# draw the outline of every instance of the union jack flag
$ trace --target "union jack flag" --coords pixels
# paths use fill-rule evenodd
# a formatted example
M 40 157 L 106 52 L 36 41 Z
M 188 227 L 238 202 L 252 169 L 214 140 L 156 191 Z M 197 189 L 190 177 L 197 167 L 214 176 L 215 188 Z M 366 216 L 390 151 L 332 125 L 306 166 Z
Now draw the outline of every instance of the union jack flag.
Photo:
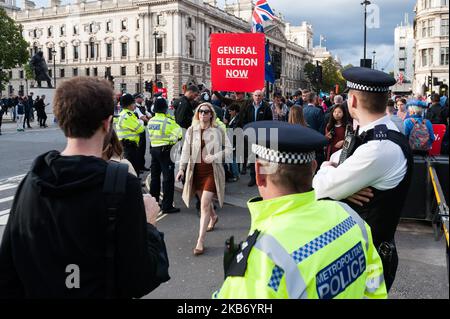
M 263 21 L 275 20 L 277 18 L 276 17 L 270 6 L 267 1 L 268 0 L 257 0 L 256 5 L 252 15 L 252 32 L 256 33 L 257 32 L 264 32 L 263 26 L 262 25 Z

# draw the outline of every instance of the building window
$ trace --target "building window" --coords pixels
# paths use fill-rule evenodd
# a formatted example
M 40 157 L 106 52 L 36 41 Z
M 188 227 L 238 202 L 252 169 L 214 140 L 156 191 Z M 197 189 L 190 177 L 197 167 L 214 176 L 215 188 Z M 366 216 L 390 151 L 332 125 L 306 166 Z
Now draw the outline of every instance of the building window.
M 48 53 L 48 61 L 52 61 L 53 59 L 52 48 L 47 48 L 48 52 L 47 55 Z
M 78 25 L 74 25 L 73 28 L 73 35 L 78 35 L 79 33 L 79 29 Z
M 442 47 L 440 50 L 440 64 L 443 65 L 448 66 L 449 64 L 449 47 Z
M 434 24 L 435 20 L 434 19 L 430 19 L 429 21 L 428 19 L 428 37 L 430 37 L 434 36 Z
M 78 76 L 78 68 L 73 68 L 73 75 L 74 77 Z
M 442 18 L 441 21 L 441 36 L 449 36 L 449 19 L 447 18 Z
M 127 43 L 121 43 L 121 55 L 122 57 L 126 57 L 127 55 Z
M 77 46 L 73 46 L 73 56 L 74 60 L 78 60 L 79 58 L 79 47 Z
M 156 24 L 159 25 L 161 25 L 162 21 L 162 15 L 160 14 L 157 15 L 157 20 Z
M 136 44 L 136 56 L 139 57 L 140 55 L 140 41 L 137 41 Z
M 106 67 L 105 70 L 105 78 L 107 76 L 111 76 L 111 67 Z
M 122 67 L 121 68 L 121 76 L 126 76 L 126 67 L 124 66 Z
M 157 38 L 157 54 L 162 54 L 163 50 L 163 38 Z
M 447 0 L 441 0 L 441 6 L 448 6 L 449 5 L 449 1 Z
M 431 47 L 431 49 L 425 49 L 420 51 L 422 51 L 421 53 L 422 67 L 429 66 L 433 66 L 433 55 L 434 51 Z
M 162 69 L 162 65 L 161 64 L 157 64 L 156 67 L 156 74 L 161 74 Z
M 53 33 L 53 28 L 52 27 L 48 27 L 47 31 L 48 35 L 48 37 L 52 37 Z
M 127 84 L 125 83 L 121 83 L 120 85 L 122 93 L 126 93 L 127 91 Z
M 107 32 L 111 32 L 112 30 L 112 23 L 111 21 L 107 21 L 106 24 L 106 30 Z
M 86 76 L 90 76 L 90 68 L 86 68 L 85 70 L 85 74 Z
M 190 17 L 189 16 L 187 22 L 188 20 L 188 27 L 191 28 L 192 28 L 192 18 Z
M 65 69 L 60 69 L 60 78 L 64 78 L 65 76 Z
M 423 9 L 427 9 L 432 7 L 432 0 L 422 0 L 422 5 Z
M 19 70 L 19 78 L 22 79 L 24 78 L 24 71 L 23 70 Z
M 98 69 L 99 68 L 95 67 L 93 69 L 93 76 L 98 76 Z
M 66 57 L 65 47 L 60 47 L 60 59 L 61 61 L 65 61 Z
M 194 57 L 194 42 L 193 40 L 189 40 L 188 43 L 188 47 L 189 57 Z
M 192 64 L 190 67 L 190 75 L 192 75 L 193 77 L 194 73 L 194 67 Z
M 93 59 L 95 58 L 95 43 L 92 41 L 91 40 L 89 44 L 90 52 L 90 58 Z
M 123 31 L 127 30 L 127 23 L 125 19 L 123 20 L 121 20 L 121 30 Z
M 48 72 L 50 77 L 52 77 L 52 72 L 53 74 L 52 69 L 48 69 L 50 70 Z
M 63 24 L 60 28 L 60 34 L 61 36 L 65 36 L 66 30 L 65 24 L 64 26 Z
M 106 54 L 107 58 L 111 58 L 112 56 L 112 45 L 111 43 L 107 43 L 106 46 Z

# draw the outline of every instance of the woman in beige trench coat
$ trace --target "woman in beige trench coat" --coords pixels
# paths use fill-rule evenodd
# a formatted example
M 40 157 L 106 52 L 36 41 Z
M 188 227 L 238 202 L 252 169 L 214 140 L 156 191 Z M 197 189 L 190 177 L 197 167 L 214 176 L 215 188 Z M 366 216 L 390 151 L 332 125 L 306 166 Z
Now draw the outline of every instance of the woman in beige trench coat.
M 177 180 L 185 180 L 183 192 L 183 200 L 187 207 L 190 207 L 190 201 L 196 193 L 201 200 L 201 212 L 199 234 L 196 246 L 193 251 L 196 256 L 203 254 L 204 250 L 204 243 L 207 231 L 212 231 L 219 218 L 214 211 L 213 199 L 216 195 L 221 208 L 223 206 L 225 191 L 225 175 L 223 165 L 226 158 L 232 155 L 232 147 L 223 129 L 219 127 L 213 107 L 210 103 L 202 103 L 197 108 L 194 115 L 192 126 L 187 130 L 183 146 L 180 162 L 180 169 L 177 176 Z

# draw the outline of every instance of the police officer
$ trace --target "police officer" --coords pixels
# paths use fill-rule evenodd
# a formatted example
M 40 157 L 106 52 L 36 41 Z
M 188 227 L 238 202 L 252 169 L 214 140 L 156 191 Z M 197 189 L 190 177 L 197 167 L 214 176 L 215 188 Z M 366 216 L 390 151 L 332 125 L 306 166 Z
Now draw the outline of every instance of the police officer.
M 216 298 L 249 299 L 288 298 L 300 299 L 313 298 L 327 299 L 336 298 L 387 298 L 384 281 L 381 260 L 372 242 L 371 229 L 347 204 L 327 200 L 317 201 L 312 186 L 312 178 L 316 169 L 315 152 L 327 144 L 324 136 L 309 128 L 277 121 L 259 121 L 245 126 L 254 130 L 259 144 L 252 144 L 252 151 L 257 157 L 255 165 L 256 181 L 261 197 L 250 200 L 248 204 L 252 220 L 250 234 L 246 241 L 235 247 L 232 238 L 228 240 L 224 260 L 226 278 L 222 288 L 212 296 Z M 270 130 L 274 128 L 278 130 L 277 148 L 273 148 Z
M 138 92 L 134 97 L 135 99 L 135 105 L 136 107 L 134 112 L 136 117 L 144 122 L 144 127 L 146 127 L 148 122 L 152 116 L 148 113 L 144 104 L 144 96 Z M 145 165 L 146 138 L 146 134 L 145 130 L 141 133 L 139 143 L 138 150 L 139 166 L 141 171 L 148 171 L 151 169 L 146 168 Z
M 137 173 L 139 172 L 139 166 L 138 147 L 141 133 L 145 130 L 143 121 L 139 119 L 138 120 L 134 114 L 135 106 L 133 96 L 130 94 L 124 94 L 120 100 L 122 106 L 122 110 L 119 115 L 116 125 L 116 129 L 117 135 L 122 144 L 124 151 L 124 157 L 130 162 Z
M 389 290 L 394 280 L 398 262 L 398 258 L 395 246 L 394 237 L 409 187 L 413 161 L 407 139 L 390 119 L 385 110 L 389 96 L 389 87 L 397 83 L 394 78 L 382 72 L 366 68 L 354 67 L 343 72 L 343 76 L 347 80 L 348 94 L 348 109 L 351 116 L 360 125 L 353 134 L 347 136 L 342 150 L 332 155 L 330 162 L 325 162 L 315 177 L 313 183 L 317 198 L 331 198 L 337 200 L 347 199 L 349 203 L 370 226 L 373 232 L 374 242 L 382 258 L 385 274 L 386 285 Z
M 153 109 L 156 115 L 148 122 L 148 129 L 151 146 L 151 165 L 150 172 L 151 176 L 150 189 L 150 194 L 159 202 L 161 183 L 161 172 L 163 176 L 163 196 L 161 210 L 163 214 L 179 213 L 180 209 L 173 206 L 174 190 L 175 179 L 174 176 L 174 170 L 175 166 L 171 159 L 171 149 L 182 137 L 182 128 L 176 123 L 174 119 L 167 114 L 168 108 L 167 102 L 164 98 L 160 97 L 155 100 Z

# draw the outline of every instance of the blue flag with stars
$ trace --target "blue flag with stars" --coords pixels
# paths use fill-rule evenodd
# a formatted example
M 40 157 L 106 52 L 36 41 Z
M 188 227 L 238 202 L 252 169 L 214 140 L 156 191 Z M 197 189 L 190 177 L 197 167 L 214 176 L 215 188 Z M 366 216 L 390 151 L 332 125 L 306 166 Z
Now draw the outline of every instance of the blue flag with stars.
M 275 77 L 272 65 L 272 63 L 269 51 L 269 45 L 270 44 L 266 43 L 265 50 L 265 81 L 266 81 L 273 84 L 275 81 Z

